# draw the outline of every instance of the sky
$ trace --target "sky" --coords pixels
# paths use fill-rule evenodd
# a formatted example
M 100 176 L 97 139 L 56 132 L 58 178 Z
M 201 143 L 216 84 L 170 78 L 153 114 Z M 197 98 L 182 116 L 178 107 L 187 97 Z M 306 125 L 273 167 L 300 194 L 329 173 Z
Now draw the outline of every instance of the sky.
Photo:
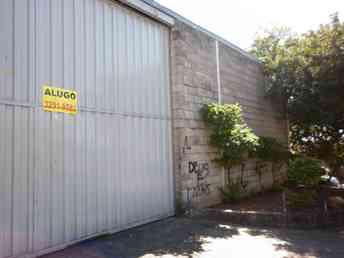
M 230 41 L 240 47 L 248 50 L 257 34 L 265 29 L 275 26 L 287 26 L 294 32 L 301 33 L 316 29 L 321 24 L 330 22 L 330 15 L 337 12 L 342 20 L 344 19 L 344 0 L 214 0 L 210 1 L 200 0 L 155 0 L 158 2 L 203 27 Z

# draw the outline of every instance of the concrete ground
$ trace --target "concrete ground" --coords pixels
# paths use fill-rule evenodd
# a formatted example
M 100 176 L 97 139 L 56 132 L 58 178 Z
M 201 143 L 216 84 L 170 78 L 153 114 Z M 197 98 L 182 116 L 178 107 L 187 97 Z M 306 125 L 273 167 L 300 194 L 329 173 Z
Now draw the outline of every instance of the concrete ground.
M 309 231 L 249 228 L 226 225 L 207 221 L 200 221 L 183 218 L 173 218 L 144 226 L 109 236 L 102 237 L 84 242 L 59 252 L 45 256 L 44 258 L 152 258 L 160 257 L 169 258 L 179 257 L 230 258 L 319 258 L 344 258 L 344 230 L 320 231 Z

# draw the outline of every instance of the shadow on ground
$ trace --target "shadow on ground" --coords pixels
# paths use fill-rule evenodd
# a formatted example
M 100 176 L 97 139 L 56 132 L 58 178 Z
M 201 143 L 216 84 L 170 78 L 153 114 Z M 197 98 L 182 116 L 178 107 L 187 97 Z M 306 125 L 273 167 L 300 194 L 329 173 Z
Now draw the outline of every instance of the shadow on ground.
M 64 250 L 44 257 L 45 258 L 135 258 L 143 257 L 147 258 L 160 257 L 166 255 L 166 257 L 207 257 L 230 258 L 234 257 L 243 258 L 259 257 L 266 258 L 298 258 L 302 257 L 331 258 L 344 258 L 344 231 L 312 231 L 256 229 L 230 226 L 208 221 L 201 221 L 186 219 L 168 219 L 163 221 L 151 224 L 116 234 L 87 241 Z
M 250 229 L 246 229 L 248 234 L 253 237 L 262 236 L 268 239 L 277 239 L 283 242 L 273 245 L 276 251 L 282 250 L 289 253 L 285 258 L 297 258 L 301 257 L 310 258 L 344 258 L 344 229 L 340 229 L 334 230 L 335 229 L 311 230 L 294 230 L 290 229 L 286 230 L 268 229 Z

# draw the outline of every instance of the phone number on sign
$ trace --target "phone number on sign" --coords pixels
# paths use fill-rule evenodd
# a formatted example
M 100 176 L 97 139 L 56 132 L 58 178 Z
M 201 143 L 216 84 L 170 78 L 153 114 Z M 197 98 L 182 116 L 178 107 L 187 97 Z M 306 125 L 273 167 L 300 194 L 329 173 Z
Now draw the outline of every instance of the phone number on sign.
M 76 112 L 76 108 L 75 105 L 70 104 L 66 103 L 60 103 L 52 101 L 45 101 L 44 104 L 44 108 L 49 109 L 60 110 L 70 112 Z

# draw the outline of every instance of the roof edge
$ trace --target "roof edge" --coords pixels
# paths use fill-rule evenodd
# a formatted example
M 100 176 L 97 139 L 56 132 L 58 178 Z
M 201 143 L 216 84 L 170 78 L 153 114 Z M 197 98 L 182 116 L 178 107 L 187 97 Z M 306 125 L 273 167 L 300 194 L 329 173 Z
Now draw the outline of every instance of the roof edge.
M 125 5 L 126 5 L 155 19 L 166 25 L 171 27 L 174 26 L 175 22 L 175 18 L 151 4 L 152 3 L 148 1 L 138 0 L 117 0 L 120 2 Z
M 179 20 L 195 29 L 200 31 L 206 34 L 212 38 L 218 41 L 234 50 L 238 52 L 252 61 L 261 64 L 261 63 L 257 58 L 241 48 L 225 39 L 222 37 L 196 24 L 188 19 L 168 8 L 160 4 L 153 0 L 140 0 L 142 1 L 149 5 L 170 16 L 176 19 L 177 20 Z

